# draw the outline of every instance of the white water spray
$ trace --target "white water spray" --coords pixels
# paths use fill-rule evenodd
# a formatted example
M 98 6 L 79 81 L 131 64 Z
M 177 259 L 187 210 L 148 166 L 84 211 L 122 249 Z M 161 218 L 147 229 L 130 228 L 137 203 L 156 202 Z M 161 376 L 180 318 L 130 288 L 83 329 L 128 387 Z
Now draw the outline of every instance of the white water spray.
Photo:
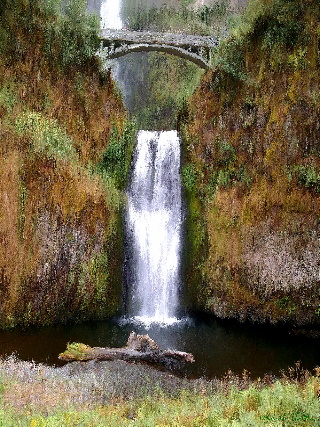
M 102 20 L 101 24 L 101 28 L 120 29 L 123 27 L 121 16 L 121 0 L 104 0 L 101 5 L 100 15 Z
M 145 131 L 139 131 L 136 149 L 132 180 L 128 193 L 127 227 L 129 240 L 131 244 L 130 267 L 130 281 L 129 286 L 133 289 L 132 296 L 131 313 L 136 319 L 146 323 L 158 322 L 169 324 L 177 320 L 178 294 L 180 266 L 180 254 L 182 219 L 180 169 L 180 141 L 176 131 L 157 132 Z

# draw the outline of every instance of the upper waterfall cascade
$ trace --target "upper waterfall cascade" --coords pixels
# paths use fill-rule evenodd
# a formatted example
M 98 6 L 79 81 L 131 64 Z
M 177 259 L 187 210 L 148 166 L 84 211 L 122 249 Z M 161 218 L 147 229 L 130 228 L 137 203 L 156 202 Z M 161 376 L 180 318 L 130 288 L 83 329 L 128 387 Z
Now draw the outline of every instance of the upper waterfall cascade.
M 101 28 L 118 29 L 122 29 L 123 25 L 120 15 L 121 9 L 121 0 L 104 0 L 101 5 L 100 12 L 100 13 L 102 20 L 101 24 Z
M 178 298 L 182 217 L 180 169 L 180 141 L 176 131 L 157 132 L 149 131 L 139 131 L 136 148 L 131 182 L 128 193 L 127 227 L 130 244 L 130 286 L 132 290 L 132 305 L 130 314 L 147 323 L 153 322 L 170 323 L 175 320 L 178 304 Z

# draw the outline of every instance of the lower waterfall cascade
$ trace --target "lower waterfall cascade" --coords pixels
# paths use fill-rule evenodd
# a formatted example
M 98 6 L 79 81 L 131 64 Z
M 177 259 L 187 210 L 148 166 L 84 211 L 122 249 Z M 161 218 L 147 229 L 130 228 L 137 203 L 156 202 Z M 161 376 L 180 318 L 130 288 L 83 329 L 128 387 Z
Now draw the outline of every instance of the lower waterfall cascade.
M 144 323 L 150 323 L 155 322 L 167 324 L 175 322 L 178 306 L 178 293 L 180 277 L 180 260 L 182 225 L 182 212 L 180 166 L 180 141 L 177 131 L 139 131 L 134 155 L 132 175 L 128 190 L 128 203 L 126 219 L 127 237 L 129 244 L 129 284 L 130 290 L 129 315 Z

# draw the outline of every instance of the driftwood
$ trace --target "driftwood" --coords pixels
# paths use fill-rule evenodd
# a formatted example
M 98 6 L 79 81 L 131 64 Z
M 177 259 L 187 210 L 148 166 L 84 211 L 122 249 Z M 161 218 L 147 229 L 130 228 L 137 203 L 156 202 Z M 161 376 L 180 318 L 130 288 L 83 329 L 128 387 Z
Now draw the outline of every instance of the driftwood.
M 125 347 L 117 348 L 91 347 L 84 344 L 77 343 L 67 344 L 67 350 L 59 355 L 59 359 L 66 361 L 81 361 L 98 360 L 102 361 L 115 360 L 123 360 L 129 362 L 145 362 L 153 364 L 161 364 L 170 369 L 179 369 L 187 362 L 194 362 L 194 358 L 192 354 L 174 350 L 161 350 L 156 342 L 151 339 L 148 335 L 138 335 L 134 332 L 131 332 Z

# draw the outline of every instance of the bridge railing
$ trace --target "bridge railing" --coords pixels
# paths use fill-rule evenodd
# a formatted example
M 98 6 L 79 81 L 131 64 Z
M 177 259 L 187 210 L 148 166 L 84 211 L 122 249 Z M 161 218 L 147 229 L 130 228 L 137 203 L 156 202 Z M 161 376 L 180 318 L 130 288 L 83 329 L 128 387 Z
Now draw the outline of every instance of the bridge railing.
M 116 41 L 122 41 L 130 43 L 139 43 L 162 44 L 177 46 L 187 46 L 204 47 L 217 47 L 219 43 L 219 39 L 217 37 L 192 35 L 181 33 L 167 33 L 143 31 L 117 30 L 109 29 L 100 30 L 101 39 L 105 42 Z

